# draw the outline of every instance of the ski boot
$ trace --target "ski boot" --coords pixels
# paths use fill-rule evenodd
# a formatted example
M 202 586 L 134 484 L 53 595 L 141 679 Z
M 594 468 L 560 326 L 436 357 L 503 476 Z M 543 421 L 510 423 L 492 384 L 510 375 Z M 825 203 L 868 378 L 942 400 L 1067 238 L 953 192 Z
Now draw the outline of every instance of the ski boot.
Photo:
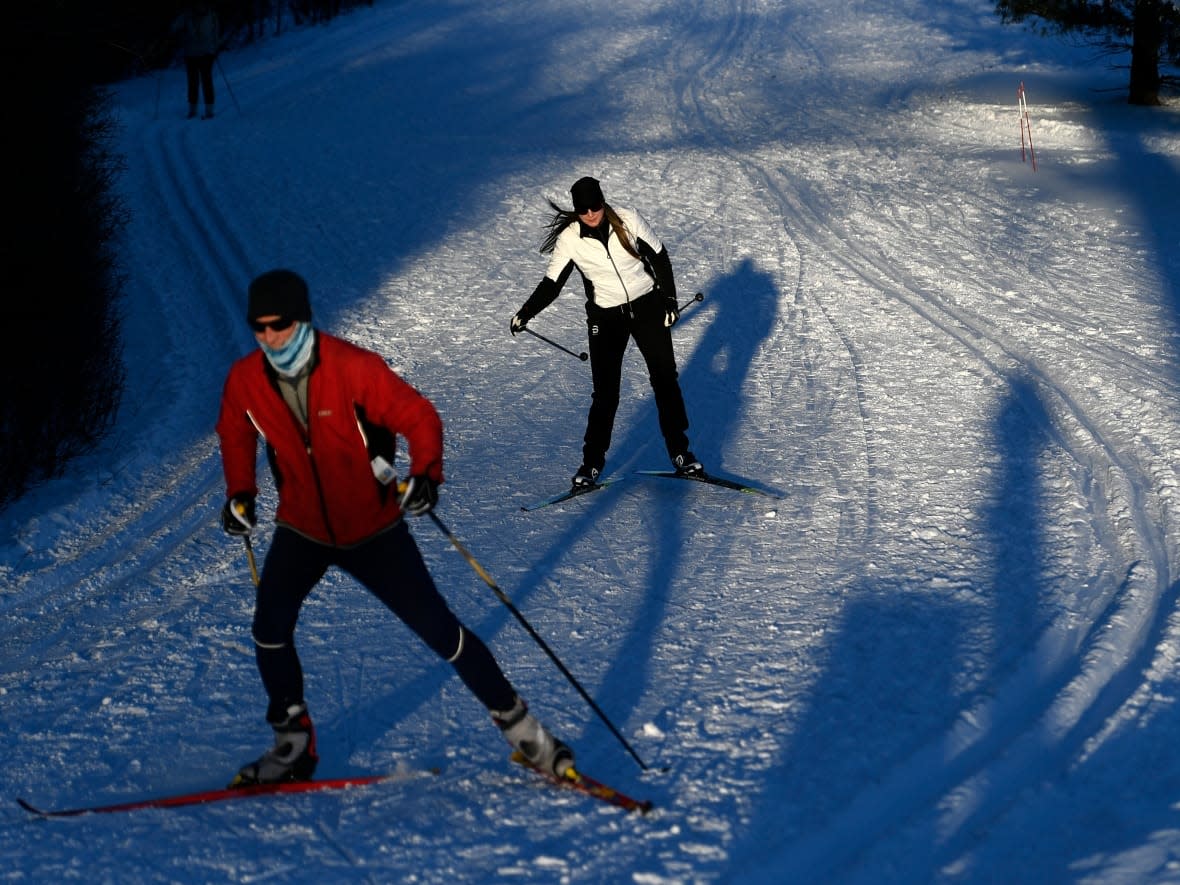
M 255 784 L 289 782 L 311 780 L 318 762 L 314 727 L 304 702 L 288 706 L 280 722 L 271 722 L 275 735 L 275 745 L 256 761 L 243 766 L 230 784 L 230 788 Z
M 509 743 L 527 759 L 529 763 L 540 770 L 563 778 L 574 763 L 574 754 L 567 745 L 553 737 L 536 718 L 529 713 L 527 706 L 521 698 L 516 697 L 513 707 L 505 711 L 491 711 L 493 719 Z

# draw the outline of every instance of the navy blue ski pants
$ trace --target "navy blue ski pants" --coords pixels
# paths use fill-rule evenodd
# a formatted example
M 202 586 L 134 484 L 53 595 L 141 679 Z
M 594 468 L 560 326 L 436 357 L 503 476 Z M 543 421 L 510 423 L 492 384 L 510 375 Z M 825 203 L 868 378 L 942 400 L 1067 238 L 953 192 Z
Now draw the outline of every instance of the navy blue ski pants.
M 203 92 L 205 104 L 211 107 L 215 102 L 213 67 L 216 59 L 215 55 L 203 55 L 186 57 L 186 74 L 187 96 L 188 101 L 191 106 L 197 105 L 200 92 Z
M 451 662 L 463 682 L 484 705 L 493 710 L 510 709 L 516 694 L 486 645 L 459 621 L 438 591 L 404 520 L 399 523 L 357 546 L 342 549 L 317 543 L 283 526 L 276 528 L 257 589 L 253 628 L 258 669 L 270 702 L 268 721 L 281 721 L 288 706 L 303 701 L 303 670 L 293 641 L 301 605 L 331 565 L 341 568 L 369 590 L 441 658 Z

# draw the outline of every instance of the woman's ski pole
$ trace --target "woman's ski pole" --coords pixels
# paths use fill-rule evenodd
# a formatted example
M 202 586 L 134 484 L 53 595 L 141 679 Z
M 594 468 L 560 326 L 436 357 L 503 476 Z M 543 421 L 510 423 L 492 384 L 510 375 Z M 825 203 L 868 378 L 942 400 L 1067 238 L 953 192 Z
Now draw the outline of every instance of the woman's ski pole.
M 577 358 L 582 361 L 587 361 L 589 357 L 588 353 L 584 351 L 577 353 L 525 326 L 522 330 L 529 334 L 566 353 Z M 677 307 L 681 313 L 694 303 L 702 301 L 704 297 L 703 293 L 698 292 L 681 306 Z
M 486 571 L 432 510 L 428 514 L 440 530 L 515 617 L 539 646 L 550 658 L 601 719 L 643 770 L 648 770 L 648 767 L 619 731 L 550 648 Z
M 222 76 L 224 82 L 237 111 L 241 115 L 241 110 L 229 80 L 220 61 L 219 54 L 214 56 L 217 67 Z
M 583 361 L 587 361 L 589 357 L 587 352 L 576 353 L 525 326 L 523 330 L 524 331 L 560 350 Z

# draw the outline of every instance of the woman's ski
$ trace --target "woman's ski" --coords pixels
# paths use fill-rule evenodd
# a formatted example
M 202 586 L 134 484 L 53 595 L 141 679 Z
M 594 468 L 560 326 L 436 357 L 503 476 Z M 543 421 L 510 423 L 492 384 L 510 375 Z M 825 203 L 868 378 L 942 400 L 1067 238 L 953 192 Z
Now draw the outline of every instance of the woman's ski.
M 677 472 L 673 470 L 637 470 L 638 474 L 649 476 L 688 480 L 713 485 L 730 489 L 743 493 L 757 495 L 781 500 L 782 495 L 746 483 L 702 473 L 689 474 Z
M 522 511 L 529 512 L 566 501 L 607 487 L 619 481 L 622 477 L 617 477 L 592 484 L 575 486 L 566 491 L 531 505 L 521 507 Z

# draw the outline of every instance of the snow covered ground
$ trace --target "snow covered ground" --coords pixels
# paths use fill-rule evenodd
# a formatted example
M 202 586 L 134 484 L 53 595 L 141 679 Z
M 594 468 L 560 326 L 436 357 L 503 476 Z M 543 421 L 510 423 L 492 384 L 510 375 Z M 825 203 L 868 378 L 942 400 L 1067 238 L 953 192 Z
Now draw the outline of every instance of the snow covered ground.
M 98 451 L 0 515 L 0 747 L 0 881 L 785 883 L 790 882 L 1180 882 L 1180 102 L 1150 110 L 1125 105 L 1125 76 L 1088 51 L 1000 26 L 989 0 L 621 0 L 606 10 L 574 0 L 386 0 L 332 22 L 222 56 L 216 119 L 186 122 L 181 71 L 128 83 L 116 95 L 128 168 L 121 187 L 134 218 L 125 242 L 128 391 L 115 432 Z M 442 776 L 341 793 L 51 821 L 31 820 L 12 798 L 63 808 L 218 786 L 270 742 L 249 632 L 253 593 L 242 545 L 220 533 L 221 473 L 212 427 L 227 366 L 254 344 L 242 319 L 247 281 L 279 265 L 309 278 L 318 324 L 377 350 L 437 404 L 447 424 L 448 478 L 438 513 L 580 680 L 650 769 L 644 772 L 430 520 L 414 523 L 416 537 L 452 606 L 491 645 L 536 711 L 577 750 L 582 768 L 658 805 L 642 818 L 551 788 L 508 763 L 505 743 L 457 680 L 355 584 L 332 573 L 305 607 L 299 636 L 325 776 L 442 766 Z M 669 247 L 682 295 L 706 294 L 674 331 L 697 452 L 711 470 L 783 491 L 781 502 L 632 474 L 667 465 L 641 360 L 631 352 L 608 471 L 627 480 L 590 498 L 527 515 L 519 508 L 563 488 L 578 463 L 590 379 L 587 365 L 506 326 L 545 269 L 538 249 L 548 196 L 567 204 L 569 183 L 585 173 L 599 177 L 611 202 L 640 208 Z M 531 328 L 575 350 L 585 349 L 581 296 L 570 289 Z M 1026 85 L 1038 170 L 1022 158 L 1016 93 Z M 258 549 L 265 553 L 275 498 L 267 486 Z

